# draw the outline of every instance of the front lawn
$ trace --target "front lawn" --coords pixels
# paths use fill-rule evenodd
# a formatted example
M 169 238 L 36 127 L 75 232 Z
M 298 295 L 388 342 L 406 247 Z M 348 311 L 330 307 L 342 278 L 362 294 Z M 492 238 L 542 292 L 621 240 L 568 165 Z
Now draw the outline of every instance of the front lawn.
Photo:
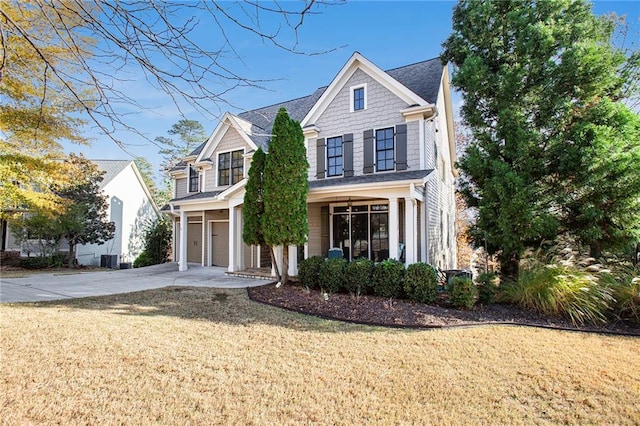
M 200 288 L 170 288 L 130 294 L 34 304 L 0 305 L 0 424 L 51 423 L 78 424 L 414 424 L 510 423 L 639 424 L 637 405 L 640 398 L 639 339 L 505 326 L 422 331 L 375 328 L 312 318 L 251 302 L 244 291 Z

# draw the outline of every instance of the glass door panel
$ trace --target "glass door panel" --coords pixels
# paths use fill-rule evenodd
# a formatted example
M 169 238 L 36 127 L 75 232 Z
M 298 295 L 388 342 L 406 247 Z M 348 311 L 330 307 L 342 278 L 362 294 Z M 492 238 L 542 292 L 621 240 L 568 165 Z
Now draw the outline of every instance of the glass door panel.
M 332 247 L 341 248 L 343 251 L 343 257 L 349 260 L 350 246 L 349 223 L 349 217 L 348 212 L 344 214 L 333 214 L 333 243 Z
M 378 262 L 387 259 L 389 256 L 388 222 L 388 214 L 386 213 L 371 213 L 371 248 L 372 260 Z
M 351 214 L 351 237 L 352 255 L 351 259 L 364 258 L 369 258 L 369 222 L 367 213 Z

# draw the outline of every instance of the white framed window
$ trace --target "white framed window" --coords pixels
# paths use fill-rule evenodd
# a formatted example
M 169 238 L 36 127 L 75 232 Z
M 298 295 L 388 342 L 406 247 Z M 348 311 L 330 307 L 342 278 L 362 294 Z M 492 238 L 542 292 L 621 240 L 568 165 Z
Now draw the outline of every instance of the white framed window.
M 189 165 L 188 182 L 188 191 L 189 193 L 194 192 L 199 192 L 200 189 L 199 184 L 199 172 L 193 165 Z
M 221 186 L 234 185 L 244 178 L 244 149 L 238 150 L 218 153 L 218 182 L 217 186 Z
M 375 151 L 376 171 L 390 171 L 395 169 L 394 148 L 395 135 L 393 127 L 386 128 L 375 130 Z
M 326 146 L 327 162 L 327 177 L 343 176 L 343 140 L 341 135 L 337 137 L 327 138 Z
M 359 85 L 350 87 L 350 112 L 354 112 L 367 109 L 367 87 L 366 83 Z

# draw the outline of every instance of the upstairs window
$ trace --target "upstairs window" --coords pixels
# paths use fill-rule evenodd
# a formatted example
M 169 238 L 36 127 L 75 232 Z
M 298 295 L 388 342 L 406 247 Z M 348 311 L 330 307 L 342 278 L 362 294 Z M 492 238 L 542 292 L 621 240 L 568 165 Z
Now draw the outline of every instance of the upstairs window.
M 327 138 L 327 177 L 336 176 L 341 176 L 343 173 L 343 150 L 342 148 L 343 144 L 342 137 L 335 137 L 331 138 Z
M 394 170 L 394 128 L 387 128 L 376 130 L 375 137 L 376 167 L 377 171 L 385 171 Z
M 218 186 L 232 185 L 242 180 L 244 173 L 244 153 L 242 149 L 237 151 L 220 153 L 218 157 Z
M 189 168 L 189 192 L 199 192 L 199 172 L 192 166 L 194 165 L 190 165 Z
M 361 85 L 359 86 L 355 86 L 350 88 L 351 100 L 351 105 L 350 107 L 352 112 L 363 110 L 367 109 L 366 94 L 366 85 Z

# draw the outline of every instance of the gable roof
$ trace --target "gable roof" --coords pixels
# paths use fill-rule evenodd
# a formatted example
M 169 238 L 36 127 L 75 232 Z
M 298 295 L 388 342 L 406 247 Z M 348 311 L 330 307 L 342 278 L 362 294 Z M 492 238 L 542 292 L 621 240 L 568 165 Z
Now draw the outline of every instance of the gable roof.
M 132 162 L 132 160 L 89 160 L 97 165 L 100 170 L 105 171 L 105 174 L 103 175 L 103 179 L 100 183 L 100 189 L 102 189 L 110 182 Z
M 103 179 L 100 183 L 100 188 L 101 190 L 117 176 L 129 166 L 131 166 L 137 179 L 148 199 L 152 207 L 158 215 L 160 215 L 160 211 L 153 198 L 138 169 L 133 160 L 97 160 L 91 159 L 90 161 L 97 165 L 99 169 L 105 171 Z
M 237 114 L 242 119 L 252 123 L 250 138 L 257 146 L 261 147 L 266 151 L 268 143 L 271 137 L 270 133 L 278 111 L 282 106 L 286 109 L 290 117 L 297 121 L 302 122 L 326 93 L 336 83 L 342 73 L 346 73 L 349 68 L 355 65 L 361 65 L 381 75 L 387 74 L 386 78 L 407 96 L 413 95 L 413 100 L 420 103 L 436 104 L 444 67 L 439 57 L 399 67 L 385 71 L 381 70 L 356 51 L 348 61 L 329 86 L 321 87 L 308 96 L 282 102 Z M 192 152 L 189 156 L 199 156 L 210 138 L 208 138 Z M 182 170 L 186 166 L 186 162 L 182 161 L 171 170 Z

